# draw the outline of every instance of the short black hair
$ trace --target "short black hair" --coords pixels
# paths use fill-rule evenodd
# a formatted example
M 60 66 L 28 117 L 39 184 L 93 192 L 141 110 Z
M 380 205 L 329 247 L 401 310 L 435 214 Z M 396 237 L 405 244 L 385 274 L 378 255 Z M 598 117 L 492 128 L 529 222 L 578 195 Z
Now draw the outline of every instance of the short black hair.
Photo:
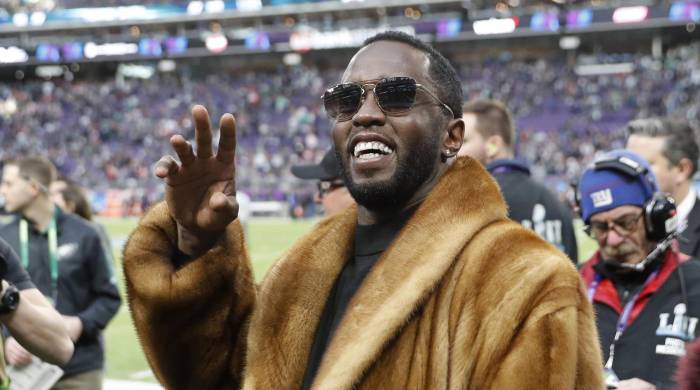
M 627 126 L 627 130 L 628 136 L 635 135 L 664 138 L 665 142 L 663 154 L 673 165 L 678 165 L 684 157 L 691 161 L 692 167 L 689 177 L 690 180 L 698 168 L 698 160 L 700 156 L 700 152 L 697 139 L 697 132 L 688 121 L 684 120 L 667 118 L 655 118 L 639 119 L 631 121 Z
M 452 111 L 455 118 L 461 118 L 462 114 L 461 109 L 463 97 L 461 83 L 458 75 L 456 71 L 449 61 L 441 54 L 431 46 L 417 38 L 408 34 L 398 31 L 386 31 L 375 35 L 365 40 L 362 47 L 364 47 L 379 41 L 391 41 L 404 43 L 413 47 L 423 52 L 427 55 L 430 62 L 429 69 L 429 76 L 437 89 L 437 95 Z

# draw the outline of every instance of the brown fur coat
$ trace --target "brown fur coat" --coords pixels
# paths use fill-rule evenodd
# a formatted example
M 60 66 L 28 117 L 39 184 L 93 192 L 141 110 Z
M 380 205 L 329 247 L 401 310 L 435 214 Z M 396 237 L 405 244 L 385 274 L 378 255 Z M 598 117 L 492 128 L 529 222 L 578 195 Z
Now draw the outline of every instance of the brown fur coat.
M 480 165 L 466 157 L 455 162 L 376 264 L 352 300 L 327 349 L 312 388 L 317 389 L 573 389 L 602 390 L 602 361 L 592 311 L 576 271 L 566 257 L 533 233 L 506 219 L 506 208 L 494 181 Z M 144 351 L 158 379 L 169 389 L 299 389 L 318 321 L 335 280 L 352 251 L 357 212 L 355 208 L 320 223 L 288 250 L 267 274 L 260 286 L 255 286 L 240 224 L 234 222 L 220 245 L 176 271 L 169 262 L 175 247 L 175 226 L 163 204 L 150 211 L 128 241 L 124 261 L 130 307 Z

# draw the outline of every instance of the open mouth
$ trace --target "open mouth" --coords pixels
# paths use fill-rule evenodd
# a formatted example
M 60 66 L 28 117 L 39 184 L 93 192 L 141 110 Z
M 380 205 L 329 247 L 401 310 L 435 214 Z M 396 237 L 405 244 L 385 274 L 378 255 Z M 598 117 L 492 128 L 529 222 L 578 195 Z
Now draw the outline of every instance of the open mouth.
M 376 141 L 370 142 L 359 142 L 354 146 L 353 151 L 353 155 L 356 159 L 361 160 L 370 160 L 378 158 L 392 154 L 394 151 L 392 148 L 382 142 Z

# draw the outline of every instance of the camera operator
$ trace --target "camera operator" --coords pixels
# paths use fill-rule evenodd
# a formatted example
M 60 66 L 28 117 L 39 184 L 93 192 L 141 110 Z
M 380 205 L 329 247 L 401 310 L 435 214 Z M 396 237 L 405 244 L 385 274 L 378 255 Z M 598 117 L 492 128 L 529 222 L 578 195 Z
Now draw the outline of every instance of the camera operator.
M 675 203 L 669 195 L 659 192 L 655 177 L 648 163 L 638 155 L 629 151 L 618 150 L 606 154 L 585 170 L 580 180 L 578 197 L 582 219 L 587 226 L 587 233 L 597 242 L 599 249 L 581 269 L 581 274 L 596 312 L 596 320 L 605 363 L 604 372 L 608 388 L 623 390 L 651 390 L 674 389 L 673 377 L 679 357 L 684 356 L 686 343 L 695 339 L 700 311 L 700 263 L 679 252 L 675 244 L 677 217 Z

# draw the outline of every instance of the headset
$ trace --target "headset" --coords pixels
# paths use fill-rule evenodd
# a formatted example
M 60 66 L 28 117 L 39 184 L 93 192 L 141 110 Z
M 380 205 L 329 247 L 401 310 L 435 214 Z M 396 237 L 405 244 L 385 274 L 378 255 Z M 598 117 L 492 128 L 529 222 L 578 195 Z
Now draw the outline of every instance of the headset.
M 668 238 L 675 235 L 677 228 L 676 207 L 675 202 L 670 196 L 658 191 L 653 174 L 644 166 L 624 155 L 609 158 L 605 158 L 595 161 L 593 167 L 594 170 L 612 170 L 623 174 L 631 178 L 638 179 L 645 191 L 645 195 L 649 198 L 643 206 L 643 212 L 645 224 L 646 236 L 650 241 L 659 242 L 665 241 Z M 579 214 L 582 218 L 581 207 L 581 193 L 578 187 L 575 193 L 575 199 Z

